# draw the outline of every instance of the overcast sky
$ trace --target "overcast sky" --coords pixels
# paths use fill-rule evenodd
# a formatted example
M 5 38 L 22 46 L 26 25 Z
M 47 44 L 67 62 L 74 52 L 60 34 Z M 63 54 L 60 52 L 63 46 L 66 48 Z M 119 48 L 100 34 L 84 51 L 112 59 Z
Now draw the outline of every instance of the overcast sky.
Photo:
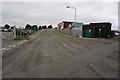
M 112 24 L 112 29 L 118 29 L 118 2 L 87 2 L 89 1 L 83 2 L 73 2 L 69 1 L 65 2 L 46 2 L 7 2 L 7 1 L 2 3 L 2 25 L 6 24 L 7 23 L 11 25 L 15 24 L 15 25 L 23 27 L 24 26 L 27 24 L 31 24 L 31 25 L 35 24 L 46 25 L 52 24 L 55 28 L 57 25 L 57 24 L 63 21 L 74 21 L 74 16 L 75 14 L 74 9 L 69 9 L 65 7 L 68 5 L 72 7 L 75 7 L 77 10 L 77 22 L 89 23 L 94 22 L 111 22 Z

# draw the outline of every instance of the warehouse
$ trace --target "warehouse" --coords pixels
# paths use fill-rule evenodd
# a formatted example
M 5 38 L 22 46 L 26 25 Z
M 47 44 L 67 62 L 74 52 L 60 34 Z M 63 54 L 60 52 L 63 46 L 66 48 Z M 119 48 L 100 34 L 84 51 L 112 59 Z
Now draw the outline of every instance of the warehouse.
M 104 22 L 100 23 L 91 23 L 88 25 L 83 25 L 83 37 L 97 38 L 106 38 L 110 37 L 111 31 L 111 26 L 112 24 L 108 22 Z

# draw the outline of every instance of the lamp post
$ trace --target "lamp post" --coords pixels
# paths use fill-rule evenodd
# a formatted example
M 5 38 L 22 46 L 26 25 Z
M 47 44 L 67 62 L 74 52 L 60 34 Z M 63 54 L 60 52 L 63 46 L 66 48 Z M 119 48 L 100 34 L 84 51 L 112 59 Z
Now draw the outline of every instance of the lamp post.
M 68 6 L 67 7 L 67 8 L 71 8 L 75 10 L 75 18 L 74 25 L 75 27 L 76 17 L 76 8 Z M 70 30 L 70 36 L 71 34 L 71 28 Z
M 75 10 L 75 23 L 76 21 L 76 8 L 68 6 L 67 7 L 67 8 L 71 8 Z

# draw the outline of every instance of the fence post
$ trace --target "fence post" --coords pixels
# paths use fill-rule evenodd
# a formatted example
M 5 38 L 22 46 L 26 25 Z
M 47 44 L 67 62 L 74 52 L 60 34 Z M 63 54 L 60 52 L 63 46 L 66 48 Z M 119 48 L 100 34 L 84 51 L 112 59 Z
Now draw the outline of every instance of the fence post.
M 20 26 L 20 37 L 22 37 L 22 30 Z
M 16 28 L 14 24 L 14 41 L 16 38 Z

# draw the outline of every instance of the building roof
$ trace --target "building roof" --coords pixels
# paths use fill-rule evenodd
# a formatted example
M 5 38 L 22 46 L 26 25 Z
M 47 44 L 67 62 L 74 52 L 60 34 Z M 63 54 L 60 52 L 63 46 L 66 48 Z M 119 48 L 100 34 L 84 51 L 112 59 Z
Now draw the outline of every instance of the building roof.
M 102 24 L 107 23 L 111 23 L 109 22 L 96 22 L 94 23 L 89 23 L 92 24 L 101 24 L 104 23 Z
M 120 32 L 120 31 L 116 30 L 110 30 L 116 32 Z
M 60 23 L 64 22 L 68 22 L 72 23 L 74 22 L 68 21 L 63 21 Z

